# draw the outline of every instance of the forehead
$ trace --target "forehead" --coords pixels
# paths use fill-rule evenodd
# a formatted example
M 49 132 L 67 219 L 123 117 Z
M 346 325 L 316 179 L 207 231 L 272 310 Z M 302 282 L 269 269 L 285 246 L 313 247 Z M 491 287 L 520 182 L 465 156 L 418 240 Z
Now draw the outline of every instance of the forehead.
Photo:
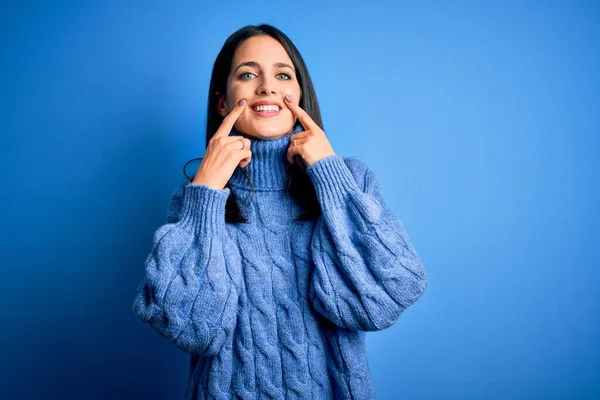
M 245 40 L 240 46 L 239 46 L 234 55 L 232 68 L 235 68 L 239 63 L 249 61 L 254 61 L 264 66 L 270 66 L 274 63 L 279 62 L 284 62 L 292 64 L 291 59 L 282 45 L 275 39 L 270 36 L 255 36 Z

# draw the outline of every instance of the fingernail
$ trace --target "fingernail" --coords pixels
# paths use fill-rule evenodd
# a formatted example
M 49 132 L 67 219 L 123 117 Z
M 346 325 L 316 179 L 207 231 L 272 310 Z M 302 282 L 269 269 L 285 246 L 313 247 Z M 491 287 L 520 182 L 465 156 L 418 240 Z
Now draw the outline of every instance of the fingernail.
M 245 99 L 241 99 L 238 103 L 239 106 L 243 106 L 245 103 L 246 102 Z
M 284 98 L 286 102 L 287 101 L 289 103 L 291 103 L 292 100 L 290 96 L 288 95 L 287 94 Z

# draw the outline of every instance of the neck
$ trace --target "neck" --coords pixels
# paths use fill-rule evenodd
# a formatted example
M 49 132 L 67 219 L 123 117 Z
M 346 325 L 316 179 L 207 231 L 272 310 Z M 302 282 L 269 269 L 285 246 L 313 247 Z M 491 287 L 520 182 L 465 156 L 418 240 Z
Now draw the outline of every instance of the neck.
M 290 136 L 303 130 L 302 124 L 297 123 L 292 131 L 276 139 L 264 139 L 256 138 L 233 129 L 229 136 L 241 136 L 248 137 L 251 141 L 250 149 L 252 153 L 251 162 L 243 169 L 237 166 L 229 181 L 229 185 L 239 188 L 260 191 L 282 190 L 286 188 L 289 174 L 290 165 L 287 159 L 287 150 L 290 145 Z M 248 173 L 252 182 L 252 187 L 247 177 L 245 171 Z

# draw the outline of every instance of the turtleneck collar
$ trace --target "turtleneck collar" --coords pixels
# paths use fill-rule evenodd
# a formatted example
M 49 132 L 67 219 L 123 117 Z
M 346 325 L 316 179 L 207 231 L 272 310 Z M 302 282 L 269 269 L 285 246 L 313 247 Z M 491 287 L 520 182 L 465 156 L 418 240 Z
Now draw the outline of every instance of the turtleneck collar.
M 228 183 L 232 186 L 244 189 L 260 191 L 282 190 L 286 187 L 290 165 L 287 159 L 287 150 L 290 144 L 290 136 L 296 133 L 305 130 L 298 121 L 292 131 L 279 138 L 273 139 L 260 139 L 241 133 L 233 128 L 229 136 L 241 136 L 248 137 L 251 141 L 250 149 L 252 153 L 251 162 L 244 168 L 249 174 L 252 180 L 253 186 L 252 188 L 243 169 L 237 166 Z

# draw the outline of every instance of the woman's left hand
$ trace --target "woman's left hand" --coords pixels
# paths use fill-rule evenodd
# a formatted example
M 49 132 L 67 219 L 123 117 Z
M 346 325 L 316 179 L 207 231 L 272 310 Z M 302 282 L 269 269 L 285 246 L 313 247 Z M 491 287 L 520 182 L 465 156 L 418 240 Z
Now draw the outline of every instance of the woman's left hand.
M 288 96 L 285 96 L 285 104 L 298 119 L 305 130 L 294 134 L 290 136 L 290 144 L 287 154 L 287 159 L 292 164 L 296 155 L 299 155 L 305 162 L 309 166 L 322 159 L 335 153 L 329 141 L 324 132 L 303 109 Z

